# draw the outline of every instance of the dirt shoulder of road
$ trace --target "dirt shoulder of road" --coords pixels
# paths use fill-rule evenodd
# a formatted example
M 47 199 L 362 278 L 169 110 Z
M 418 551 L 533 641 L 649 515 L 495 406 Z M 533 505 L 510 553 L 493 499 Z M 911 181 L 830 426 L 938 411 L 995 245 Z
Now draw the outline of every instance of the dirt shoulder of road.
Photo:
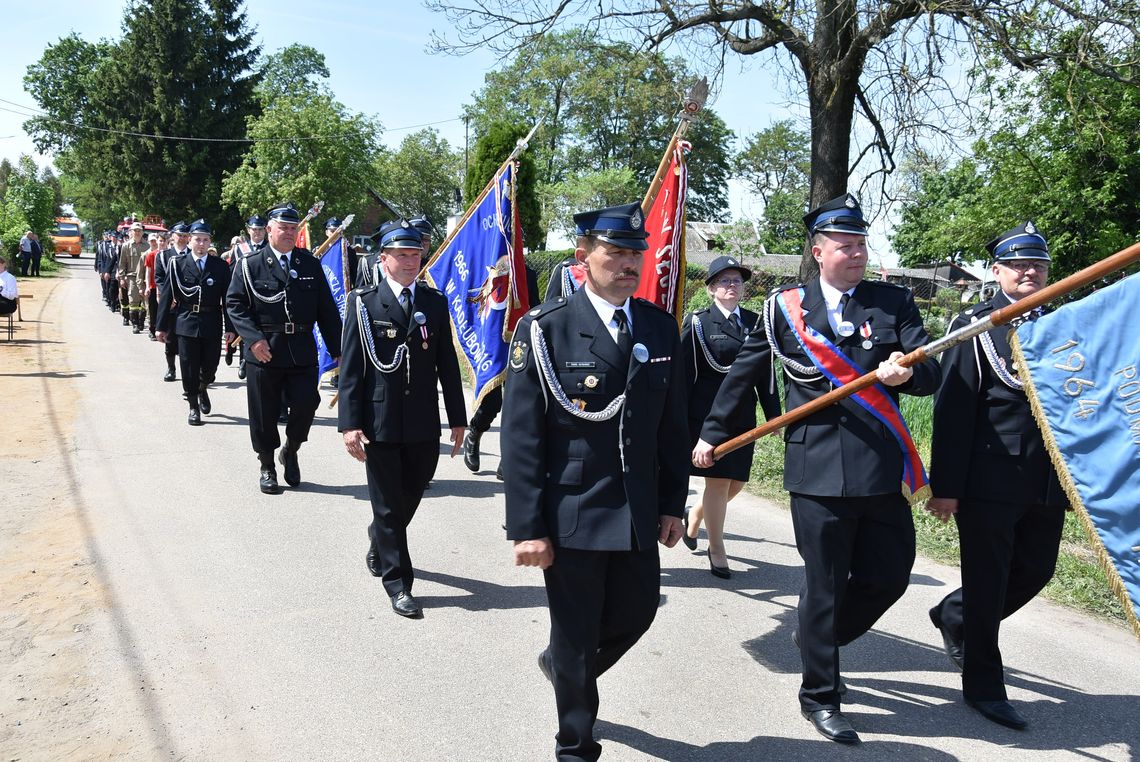
M 92 673 L 93 622 L 106 608 L 105 591 L 90 558 L 82 520 L 77 511 L 73 432 L 80 396 L 65 341 L 63 293 L 72 292 L 65 277 L 21 280 L 21 291 L 34 297 L 22 301 L 23 316 L 10 343 L 0 338 L 0 480 L 3 508 L 0 512 L 0 744 L 6 760 L 130 757 L 134 749 L 130 733 L 107 732 L 106 716 L 121 709 L 99 702 L 100 676 Z

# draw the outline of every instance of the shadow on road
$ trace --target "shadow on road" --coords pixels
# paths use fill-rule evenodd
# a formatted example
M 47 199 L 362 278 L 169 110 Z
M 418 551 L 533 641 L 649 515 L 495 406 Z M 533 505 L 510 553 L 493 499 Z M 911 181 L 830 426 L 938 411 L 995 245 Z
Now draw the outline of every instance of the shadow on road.
M 724 762 L 734 760 L 814 760 L 824 756 L 829 759 L 877 759 L 892 758 L 914 760 L 955 760 L 955 756 L 926 747 L 896 742 L 868 742 L 854 747 L 844 747 L 823 739 L 819 741 L 776 737 L 757 736 L 747 741 L 716 742 L 701 746 L 678 739 L 661 738 L 632 727 L 599 720 L 596 725 L 598 737 L 603 742 L 607 740 L 623 744 L 654 758 L 692 762 Z
M 416 580 L 427 580 L 458 589 L 467 593 L 458 595 L 417 595 L 418 600 L 426 607 L 435 608 L 455 607 L 468 611 L 482 611 L 546 607 L 546 595 L 544 586 L 524 586 L 502 585 L 491 582 L 416 569 Z

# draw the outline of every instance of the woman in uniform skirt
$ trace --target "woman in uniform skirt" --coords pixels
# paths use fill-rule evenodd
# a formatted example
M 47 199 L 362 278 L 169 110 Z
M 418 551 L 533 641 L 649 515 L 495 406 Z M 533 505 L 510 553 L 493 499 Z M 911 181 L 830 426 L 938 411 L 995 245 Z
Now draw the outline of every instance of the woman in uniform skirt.
M 688 314 L 683 323 L 681 341 L 689 391 L 689 407 L 688 412 L 691 446 L 696 446 L 704 422 L 723 380 L 751 330 L 757 325 L 758 313 L 738 307 L 751 272 L 732 257 L 720 256 L 711 263 L 705 283 L 713 304 L 707 308 Z M 755 445 L 750 444 L 725 456 L 706 469 L 692 467 L 691 474 L 704 477 L 704 489 L 700 502 L 691 511 L 686 507 L 684 522 L 686 531 L 682 538 L 688 549 L 696 550 L 699 527 L 704 522 L 709 542 L 707 552 L 711 573 L 717 577 L 727 579 L 731 576 L 724 544 L 724 527 L 727 505 L 741 490 L 749 478 Z M 756 426 L 755 407 L 759 390 L 754 390 L 748 410 L 740 410 L 738 435 Z

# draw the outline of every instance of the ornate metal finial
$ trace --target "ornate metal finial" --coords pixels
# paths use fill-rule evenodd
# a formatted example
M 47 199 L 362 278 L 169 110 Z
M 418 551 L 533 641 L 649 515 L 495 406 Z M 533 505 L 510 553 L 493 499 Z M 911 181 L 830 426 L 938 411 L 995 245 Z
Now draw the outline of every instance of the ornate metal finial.
M 706 77 L 702 77 L 699 81 L 695 82 L 690 88 L 685 97 L 681 118 L 688 121 L 694 120 L 703 107 L 707 99 L 709 91 L 708 81 Z

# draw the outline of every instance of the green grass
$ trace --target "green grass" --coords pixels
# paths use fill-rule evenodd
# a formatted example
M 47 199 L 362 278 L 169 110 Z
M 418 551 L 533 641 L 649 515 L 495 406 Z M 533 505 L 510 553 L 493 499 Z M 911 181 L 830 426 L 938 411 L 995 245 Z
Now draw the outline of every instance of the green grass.
M 1123 623 L 1126 617 L 1121 604 L 1111 591 L 1091 545 L 1076 514 L 1069 511 L 1066 516 L 1055 576 L 1042 593 L 1049 599 L 1087 613 Z M 778 434 L 758 440 L 747 490 L 787 507 L 789 503 L 788 493 L 782 489 L 783 440 Z M 929 559 L 955 565 L 959 564 L 959 546 L 956 526 L 953 521 L 942 523 L 925 512 L 920 505 L 913 510 L 918 552 Z M 933 397 L 916 397 L 902 395 L 900 406 L 924 463 L 929 463 L 933 405 Z M 759 420 L 763 420 L 762 412 L 758 410 Z

